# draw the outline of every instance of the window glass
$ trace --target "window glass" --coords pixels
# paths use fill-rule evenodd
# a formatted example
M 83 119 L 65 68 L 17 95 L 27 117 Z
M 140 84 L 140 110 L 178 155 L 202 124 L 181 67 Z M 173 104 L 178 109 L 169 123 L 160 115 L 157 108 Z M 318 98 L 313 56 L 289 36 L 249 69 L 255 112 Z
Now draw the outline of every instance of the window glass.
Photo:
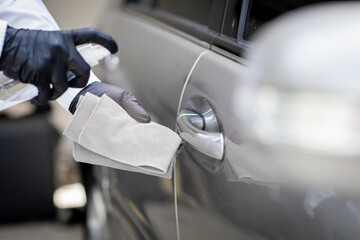
M 215 2 L 214 0 L 212 7 L 210 20 L 209 24 L 209 28 L 214 31 L 218 33 L 222 32 L 221 31 L 222 24 L 223 20 L 223 17 L 225 10 L 227 0 L 216 0 Z
M 229 0 L 227 6 L 225 17 L 222 34 L 233 38 L 236 39 L 238 30 L 238 27 L 241 9 L 242 4 L 242 0 Z
M 273 1 L 265 0 L 252 0 L 248 17 L 248 20 L 246 24 L 245 33 L 245 39 L 248 39 L 254 31 L 256 31 L 260 26 L 269 21 L 277 17 L 286 12 L 308 5 L 316 3 L 324 2 L 328 2 L 330 0 L 324 1 L 326 0 L 277 0 Z
M 128 3 L 141 5 L 149 7 L 154 5 L 154 0 L 127 0 L 126 2 Z
M 204 25 L 208 26 L 211 12 L 212 8 L 213 1 L 217 0 L 157 0 L 157 8 L 187 19 Z

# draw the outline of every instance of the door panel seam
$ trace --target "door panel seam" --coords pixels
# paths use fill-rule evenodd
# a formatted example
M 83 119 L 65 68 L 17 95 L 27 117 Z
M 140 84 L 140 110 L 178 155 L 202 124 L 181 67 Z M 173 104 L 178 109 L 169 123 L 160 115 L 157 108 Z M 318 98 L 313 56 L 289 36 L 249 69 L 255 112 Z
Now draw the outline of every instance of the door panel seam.
M 203 55 L 204 55 L 210 51 L 205 50 L 207 51 L 202 52 L 195 61 L 187 76 L 181 92 L 180 98 L 177 110 L 177 115 L 180 111 L 180 109 L 183 96 L 187 85 L 196 66 L 199 61 Z M 176 130 L 176 125 L 175 128 Z
M 207 53 L 210 51 L 205 50 L 207 51 L 204 51 L 200 54 L 199 55 L 195 61 L 188 74 L 184 83 L 181 93 L 177 110 L 177 115 L 179 114 L 182 101 L 185 90 L 193 72 L 200 59 Z M 174 179 L 173 183 L 174 195 L 175 215 L 176 230 L 177 240 L 180 240 L 179 217 L 178 216 L 177 193 L 176 182 L 176 163 L 174 166 L 173 175 L 173 179 Z M 176 130 L 176 124 L 175 126 L 175 132 Z

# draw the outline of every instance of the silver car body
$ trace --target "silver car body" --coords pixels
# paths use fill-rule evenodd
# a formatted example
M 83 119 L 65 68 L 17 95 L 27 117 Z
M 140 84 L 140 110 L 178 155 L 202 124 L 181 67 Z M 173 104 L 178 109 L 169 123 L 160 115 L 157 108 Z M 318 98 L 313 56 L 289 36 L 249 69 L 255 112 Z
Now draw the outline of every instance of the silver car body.
M 104 79 L 111 83 L 132 91 L 139 101 L 151 115 L 153 120 L 178 132 L 190 131 L 188 141 L 198 141 L 200 134 L 209 144 L 224 141 L 223 152 L 212 151 L 212 146 L 186 144 L 183 150 L 178 156 L 173 181 L 140 174 L 99 167 L 94 167 L 94 174 L 97 180 L 90 194 L 88 223 L 91 238 L 96 239 L 222 239 L 360 239 L 360 205 L 357 197 L 344 195 L 329 188 L 311 188 L 299 186 L 277 184 L 277 170 L 273 168 L 271 158 L 272 152 L 260 143 L 252 140 L 248 127 L 249 117 L 243 115 L 247 110 L 248 90 L 251 83 L 247 75 L 249 71 L 248 62 L 244 57 L 234 55 L 131 8 L 120 8 L 117 3 L 112 3 L 100 20 L 100 28 L 114 37 L 119 45 L 119 54 L 106 60 L 101 70 Z M 179 114 L 184 110 L 191 110 L 190 119 L 195 121 L 196 113 L 204 117 L 200 130 L 176 127 Z M 219 138 L 210 139 L 211 134 Z M 287 157 L 292 156 L 289 150 Z M 248 50 L 245 43 L 244 50 Z

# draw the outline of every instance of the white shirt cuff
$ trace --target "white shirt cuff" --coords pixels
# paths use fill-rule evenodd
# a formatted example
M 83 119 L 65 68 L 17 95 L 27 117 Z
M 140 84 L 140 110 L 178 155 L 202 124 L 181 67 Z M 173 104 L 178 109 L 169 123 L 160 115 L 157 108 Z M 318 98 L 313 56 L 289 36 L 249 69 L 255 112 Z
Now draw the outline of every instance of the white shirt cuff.
M 59 104 L 61 106 L 68 111 L 69 111 L 69 107 L 72 101 L 83 88 L 67 88 L 69 89 L 56 100 Z M 91 70 L 89 80 L 87 85 L 88 85 L 94 82 L 101 82 Z

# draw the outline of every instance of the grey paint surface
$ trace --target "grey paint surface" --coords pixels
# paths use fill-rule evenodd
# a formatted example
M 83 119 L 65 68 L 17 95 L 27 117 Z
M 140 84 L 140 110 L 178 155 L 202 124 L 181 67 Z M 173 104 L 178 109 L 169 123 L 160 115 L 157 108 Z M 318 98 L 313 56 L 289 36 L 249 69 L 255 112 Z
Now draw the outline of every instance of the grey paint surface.
M 117 9 L 106 13 L 100 24 L 104 30 L 112 35 L 119 44 L 119 51 L 118 56 L 120 60 L 119 64 L 105 63 L 103 67 L 105 73 L 103 78 L 111 83 L 133 91 L 138 100 L 151 115 L 152 119 L 174 130 L 176 123 L 176 115 L 183 84 L 195 60 L 205 49 L 148 21 L 140 17 L 120 11 Z M 116 224 L 126 217 L 133 222 L 133 228 L 127 228 L 124 232 L 132 231 L 133 238 L 158 239 L 176 239 L 175 213 L 173 181 L 124 171 L 110 170 L 110 189 L 111 201 L 114 209 L 117 213 L 108 218 L 114 221 L 110 225 L 118 226 L 109 228 L 112 235 L 116 236 L 122 227 Z M 159 204 L 168 206 L 157 213 Z
M 127 85 L 129 89 L 134 91 L 135 95 L 139 101 L 150 113 L 153 118 L 160 123 L 174 130 L 175 124 L 176 112 L 183 84 L 193 64 L 200 53 L 204 51 L 204 48 L 193 43 L 158 26 L 148 20 L 129 13 L 114 10 L 106 13 L 100 25 L 107 32 L 111 33 L 119 45 L 119 50 L 118 55 L 121 62 L 115 72 L 107 71 L 109 73 L 105 77 L 109 82 L 123 87 Z

